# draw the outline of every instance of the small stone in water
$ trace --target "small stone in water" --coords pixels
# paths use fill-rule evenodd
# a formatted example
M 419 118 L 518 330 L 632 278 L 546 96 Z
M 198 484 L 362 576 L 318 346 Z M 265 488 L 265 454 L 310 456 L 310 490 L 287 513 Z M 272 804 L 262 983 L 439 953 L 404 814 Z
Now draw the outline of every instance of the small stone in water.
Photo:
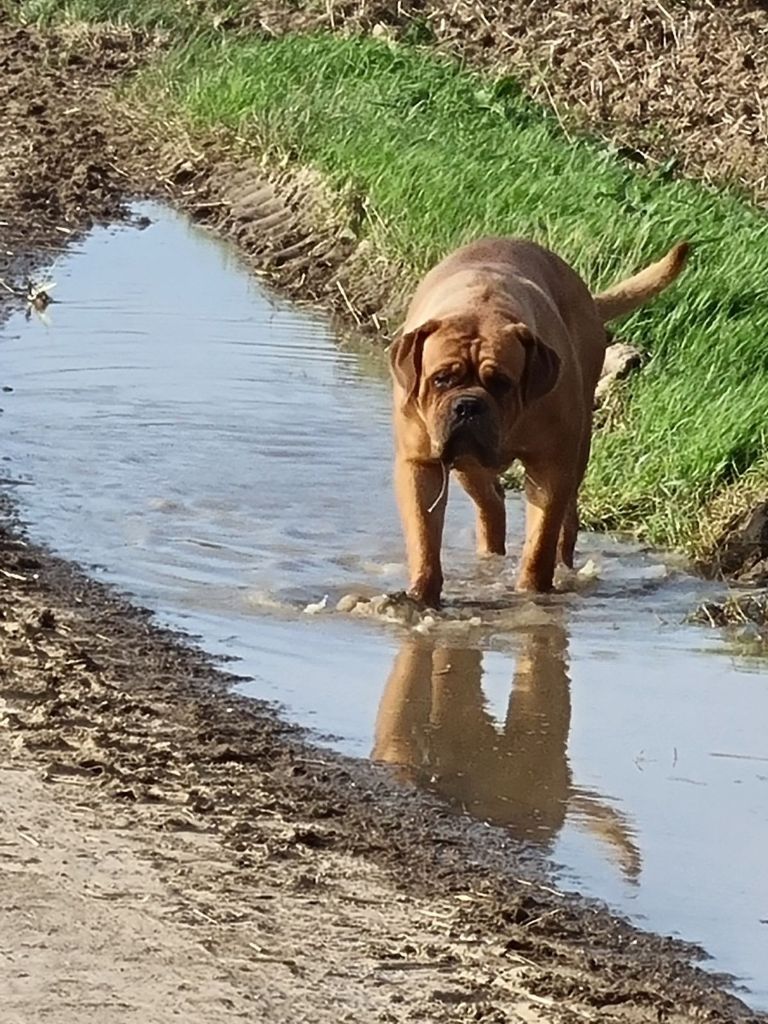
M 372 598 L 369 603 L 371 614 L 378 615 L 385 611 L 389 603 L 390 599 L 385 593 Z
M 598 578 L 600 574 L 600 566 L 592 559 L 588 559 L 586 563 L 578 570 L 578 576 L 582 578 L 591 579 Z
M 306 606 L 304 610 L 306 614 L 314 615 L 326 609 L 328 604 L 329 596 L 326 594 L 321 601 L 315 603 L 311 603 Z

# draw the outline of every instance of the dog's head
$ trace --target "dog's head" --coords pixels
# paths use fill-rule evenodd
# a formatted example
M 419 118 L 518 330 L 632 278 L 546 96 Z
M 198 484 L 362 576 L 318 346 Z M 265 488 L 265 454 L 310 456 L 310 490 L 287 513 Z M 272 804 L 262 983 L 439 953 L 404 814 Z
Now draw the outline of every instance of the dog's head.
M 556 385 L 560 367 L 559 357 L 523 324 L 501 316 L 484 318 L 468 315 L 433 319 L 397 338 L 390 350 L 391 371 L 404 403 L 414 405 L 429 434 L 433 456 L 450 466 L 465 458 L 472 458 L 489 468 L 501 468 L 500 444 L 527 405 L 548 393 Z

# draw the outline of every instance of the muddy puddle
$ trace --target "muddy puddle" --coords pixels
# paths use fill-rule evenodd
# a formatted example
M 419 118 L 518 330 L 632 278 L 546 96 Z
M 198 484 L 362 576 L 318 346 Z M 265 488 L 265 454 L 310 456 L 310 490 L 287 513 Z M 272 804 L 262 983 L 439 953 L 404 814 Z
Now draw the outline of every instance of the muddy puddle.
M 200 636 L 207 649 L 239 657 L 247 693 L 281 702 L 288 716 L 312 728 L 320 742 L 351 754 L 392 763 L 406 782 L 426 788 L 454 807 L 501 826 L 551 859 L 560 885 L 595 895 L 649 928 L 700 942 L 713 954 L 712 967 L 738 975 L 755 1007 L 768 1007 L 768 874 L 763 867 L 768 843 L 768 665 L 736 659 L 717 635 L 681 622 L 708 587 L 662 556 L 603 537 L 585 536 L 580 544 L 582 576 L 563 593 L 537 604 L 510 596 L 515 563 L 477 565 L 472 555 L 472 516 L 463 495 L 452 493 L 447 528 L 447 616 L 416 629 L 332 610 L 344 594 L 377 595 L 404 585 L 402 547 L 390 485 L 389 394 L 381 353 L 337 345 L 325 321 L 274 299 L 246 274 L 230 251 L 167 210 L 141 206 L 151 226 L 97 231 L 52 269 L 56 300 L 43 317 L 16 315 L 0 331 L 2 380 L 3 480 L 15 489 L 34 535 L 124 587 L 173 622 Z M 519 501 L 511 496 L 512 551 L 523 520 Z

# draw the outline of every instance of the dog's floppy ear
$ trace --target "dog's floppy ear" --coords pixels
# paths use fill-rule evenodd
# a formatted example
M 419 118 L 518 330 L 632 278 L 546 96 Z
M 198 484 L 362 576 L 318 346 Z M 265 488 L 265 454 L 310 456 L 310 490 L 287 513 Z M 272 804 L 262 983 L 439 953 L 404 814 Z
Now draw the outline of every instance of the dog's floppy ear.
M 426 322 L 417 328 L 406 333 L 400 334 L 392 343 L 389 354 L 391 371 L 394 378 L 403 389 L 409 401 L 416 397 L 418 392 L 421 374 L 423 346 L 428 336 L 440 326 L 440 321 L 433 319 Z
M 525 351 L 525 364 L 520 384 L 523 403 L 526 404 L 545 395 L 554 388 L 559 377 L 561 359 L 554 350 L 542 342 L 526 327 L 522 327 L 519 332 L 519 337 Z

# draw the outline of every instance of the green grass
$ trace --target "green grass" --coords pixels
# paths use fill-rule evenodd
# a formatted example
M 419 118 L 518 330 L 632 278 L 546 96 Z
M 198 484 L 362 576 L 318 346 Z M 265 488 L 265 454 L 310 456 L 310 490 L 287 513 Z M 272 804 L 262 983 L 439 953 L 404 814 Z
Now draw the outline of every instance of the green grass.
M 163 96 L 201 129 L 226 123 L 266 147 L 321 170 L 335 187 L 352 186 L 368 198 L 369 217 L 362 229 L 384 253 L 417 275 L 453 246 L 484 233 L 517 233 L 546 243 L 570 261 L 591 284 L 604 285 L 663 253 L 673 241 L 685 237 L 699 242 L 692 264 L 679 284 L 622 325 L 622 335 L 652 350 L 652 360 L 636 383 L 627 418 L 619 429 L 598 435 L 582 500 L 590 524 L 634 531 L 656 543 L 690 549 L 698 543 L 702 510 L 718 490 L 734 481 L 765 452 L 768 403 L 768 220 L 736 196 L 632 170 L 596 144 L 566 138 L 554 118 L 524 99 L 510 79 L 491 82 L 422 51 L 366 40 L 316 36 L 247 43 L 194 40 L 145 78 L 144 95 Z
M 424 50 L 367 39 L 295 36 L 261 42 L 203 35 L 218 4 L 149 0 L 27 0 L 26 15 L 112 18 L 175 28 L 188 39 L 142 78 L 138 93 L 155 106 L 164 104 L 202 130 L 224 124 L 260 148 L 320 170 L 332 185 L 365 197 L 368 216 L 359 230 L 414 279 L 453 246 L 484 233 L 513 233 L 534 238 L 558 251 L 594 286 L 602 286 L 656 258 L 680 237 L 698 242 L 692 262 L 678 285 L 621 325 L 621 335 L 651 350 L 651 361 L 633 385 L 627 416 L 618 428 L 598 434 L 582 500 L 588 524 L 636 532 L 658 544 L 695 550 L 712 524 L 705 525 L 706 509 L 719 492 L 739 493 L 738 480 L 755 464 L 765 466 L 768 379 L 768 219 L 734 193 L 636 170 L 597 143 L 568 137 L 553 116 L 525 99 L 512 79 L 489 80 Z

